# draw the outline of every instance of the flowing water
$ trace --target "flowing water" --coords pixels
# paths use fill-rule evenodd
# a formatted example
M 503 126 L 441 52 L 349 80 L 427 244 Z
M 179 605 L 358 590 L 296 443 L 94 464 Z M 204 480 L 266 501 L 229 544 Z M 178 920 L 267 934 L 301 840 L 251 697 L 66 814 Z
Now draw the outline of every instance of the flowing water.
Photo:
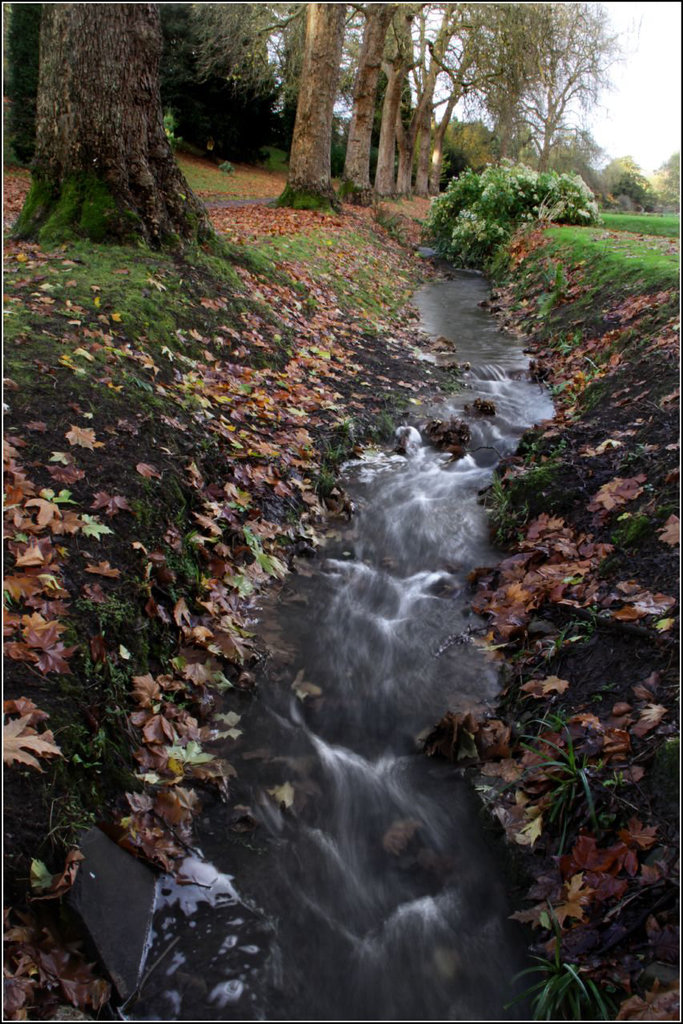
M 476 800 L 453 766 L 421 755 L 415 738 L 446 712 L 492 705 L 498 691 L 497 668 L 471 639 L 481 622 L 468 611 L 467 575 L 473 567 L 496 561 L 478 492 L 490 482 L 492 465 L 514 448 L 525 427 L 553 414 L 547 394 L 525 378 L 527 358 L 478 306 L 488 289 L 480 276 L 458 272 L 453 280 L 428 285 L 415 296 L 424 331 L 455 340 L 458 360 L 471 362 L 467 390 L 417 414 L 468 417 L 473 431 L 469 454 L 458 462 L 425 445 L 409 458 L 384 451 L 347 466 L 344 483 L 357 509 L 351 523 L 329 538 L 322 553 L 263 605 L 258 626 L 272 653 L 259 678 L 259 699 L 245 719 L 242 755 L 225 751 L 237 767 L 246 802 L 260 825 L 255 834 L 235 834 L 226 811 L 217 805 L 199 823 L 203 861 L 187 862 L 193 885 L 162 884 L 147 966 L 154 965 L 129 1019 L 238 1020 L 500 1020 L 515 1014 L 502 1008 L 512 995 L 511 980 L 523 963 L 523 944 L 511 924 L 499 867 L 478 816 Z M 496 417 L 469 417 L 463 407 L 479 396 L 495 401 Z

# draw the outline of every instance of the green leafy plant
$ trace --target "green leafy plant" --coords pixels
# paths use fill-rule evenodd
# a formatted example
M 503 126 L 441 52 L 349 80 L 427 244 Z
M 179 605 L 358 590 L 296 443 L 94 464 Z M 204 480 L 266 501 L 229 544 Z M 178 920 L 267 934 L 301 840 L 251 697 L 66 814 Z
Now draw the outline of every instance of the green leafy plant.
M 564 737 L 564 746 L 554 742 L 541 732 L 535 737 L 526 737 L 532 742 L 523 742 L 521 746 L 538 756 L 539 762 L 526 769 L 525 776 L 541 776 L 549 785 L 549 823 L 558 823 L 561 830 L 558 854 L 563 852 L 569 823 L 580 793 L 584 794 L 592 826 L 598 831 L 599 826 L 589 779 L 586 757 L 579 758 L 576 751 L 568 728 L 558 716 L 538 721 L 542 731 L 550 728 L 551 732 L 563 731 Z
M 427 231 L 441 254 L 463 266 L 490 268 L 500 247 L 504 246 L 516 229 L 526 223 L 543 222 L 588 225 L 597 223 L 599 219 L 598 208 L 592 193 L 579 176 L 551 171 L 536 172 L 522 164 L 517 165 L 504 161 L 500 166 L 488 166 L 480 175 L 469 169 L 457 179 L 453 179 L 444 193 L 433 201 L 427 223 Z
M 583 977 L 576 965 L 562 959 L 559 929 L 556 918 L 552 915 L 556 934 L 553 958 L 532 957 L 537 964 L 519 973 L 516 977 L 537 976 L 538 980 L 529 987 L 507 1006 L 525 1000 L 530 1000 L 534 1020 L 614 1020 L 615 1009 L 611 1000 L 592 979 Z

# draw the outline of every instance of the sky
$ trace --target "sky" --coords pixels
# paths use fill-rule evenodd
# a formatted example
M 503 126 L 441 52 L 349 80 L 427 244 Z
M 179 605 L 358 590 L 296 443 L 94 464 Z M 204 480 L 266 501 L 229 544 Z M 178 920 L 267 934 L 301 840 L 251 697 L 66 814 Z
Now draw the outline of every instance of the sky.
M 647 3 L 617 2 L 603 4 L 625 54 L 624 60 L 612 69 L 611 77 L 615 88 L 602 94 L 599 105 L 588 118 L 588 126 L 595 140 L 612 158 L 630 155 L 646 174 L 656 170 L 674 153 L 680 151 L 681 101 L 681 4 L 677 2 L 654 2 Z

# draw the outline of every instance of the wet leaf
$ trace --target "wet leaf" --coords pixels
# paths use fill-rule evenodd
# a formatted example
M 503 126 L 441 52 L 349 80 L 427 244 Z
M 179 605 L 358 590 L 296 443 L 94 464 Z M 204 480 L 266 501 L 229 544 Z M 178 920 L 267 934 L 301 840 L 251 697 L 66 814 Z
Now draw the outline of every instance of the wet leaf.
M 404 852 L 420 827 L 422 823 L 418 820 L 414 819 L 403 819 L 394 822 L 384 834 L 382 840 L 382 845 L 386 852 L 390 853 L 394 856 L 398 856 Z
M 267 789 L 268 794 L 271 795 L 278 805 L 288 810 L 294 804 L 294 788 L 288 781 L 279 786 Z

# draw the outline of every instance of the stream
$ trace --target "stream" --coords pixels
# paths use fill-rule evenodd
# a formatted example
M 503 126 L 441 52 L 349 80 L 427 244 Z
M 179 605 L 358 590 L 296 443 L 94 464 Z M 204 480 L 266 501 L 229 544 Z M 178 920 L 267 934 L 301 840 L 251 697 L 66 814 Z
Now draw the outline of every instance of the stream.
M 425 444 L 408 458 L 384 450 L 347 465 L 342 482 L 357 510 L 348 525 L 335 526 L 317 554 L 261 604 L 255 629 L 272 653 L 257 675 L 259 698 L 243 716 L 244 735 L 224 752 L 238 770 L 239 790 L 259 826 L 255 831 L 235 832 L 235 811 L 216 803 L 200 817 L 197 832 L 203 858 L 188 858 L 186 886 L 162 879 L 140 998 L 128 1011 L 130 1020 L 515 1020 L 522 1008 L 503 1009 L 513 995 L 512 978 L 525 964 L 524 942 L 512 922 L 493 841 L 483 829 L 475 796 L 454 765 L 421 755 L 416 739 L 446 712 L 493 707 L 499 688 L 496 664 L 471 638 L 481 622 L 469 612 L 467 576 L 473 567 L 498 562 L 479 497 L 500 457 L 513 450 L 526 427 L 553 414 L 549 395 L 526 377 L 528 361 L 521 350 L 478 305 L 489 289 L 481 276 L 457 271 L 452 279 L 424 286 L 415 297 L 424 332 L 455 341 L 457 359 L 470 362 L 465 391 L 414 409 L 414 421 L 466 417 L 473 433 L 467 456 L 457 461 Z M 495 401 L 495 417 L 470 415 L 463 407 L 479 396 Z

